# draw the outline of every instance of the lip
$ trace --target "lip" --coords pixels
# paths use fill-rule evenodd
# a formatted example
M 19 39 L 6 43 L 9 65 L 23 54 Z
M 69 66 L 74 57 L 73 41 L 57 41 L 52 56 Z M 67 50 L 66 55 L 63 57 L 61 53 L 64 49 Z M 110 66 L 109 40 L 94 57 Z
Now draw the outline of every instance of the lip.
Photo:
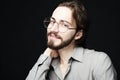
M 59 39 L 55 34 L 51 34 L 47 37 L 50 37 L 50 39 Z

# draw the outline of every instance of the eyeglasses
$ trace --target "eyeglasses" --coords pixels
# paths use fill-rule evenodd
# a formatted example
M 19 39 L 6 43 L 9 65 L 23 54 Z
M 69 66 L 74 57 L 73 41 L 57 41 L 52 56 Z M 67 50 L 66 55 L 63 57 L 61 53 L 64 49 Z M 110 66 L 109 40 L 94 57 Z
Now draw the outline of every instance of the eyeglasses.
M 70 23 L 66 21 L 62 20 L 58 23 L 59 22 L 55 22 L 57 21 L 53 18 L 45 18 L 43 22 L 44 23 L 44 27 L 48 29 L 50 29 L 54 27 L 56 23 L 57 24 L 59 25 L 57 27 L 59 31 L 60 32 L 64 33 L 65 32 L 68 30 L 75 30 L 77 28 L 72 28 Z

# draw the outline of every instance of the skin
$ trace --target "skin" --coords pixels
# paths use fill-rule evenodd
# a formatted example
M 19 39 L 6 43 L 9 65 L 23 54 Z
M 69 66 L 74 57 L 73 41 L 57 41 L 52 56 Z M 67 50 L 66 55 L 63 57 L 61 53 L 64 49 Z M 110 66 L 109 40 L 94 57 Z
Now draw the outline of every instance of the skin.
M 64 42 L 68 42 L 68 40 L 69 42 L 68 44 L 63 47 L 60 47 L 62 48 L 56 50 L 56 49 L 49 48 L 48 47 L 44 53 L 46 55 L 51 56 L 51 58 L 54 58 L 59 56 L 60 58 L 60 66 L 62 73 L 63 77 L 64 77 L 66 69 L 67 69 L 68 65 L 68 61 L 72 54 L 73 50 L 75 46 L 75 40 L 76 40 L 82 37 L 82 32 L 80 31 L 76 33 L 76 30 L 69 30 L 64 33 L 59 32 L 58 27 L 57 29 L 58 24 L 55 24 L 52 28 L 47 30 L 48 36 L 48 45 L 53 45 L 51 46 L 57 47 L 64 43 Z M 52 15 L 53 19 L 54 17 L 57 23 L 58 21 L 58 23 L 62 20 L 64 20 L 70 23 L 71 23 L 71 27 L 72 27 L 76 28 L 76 24 L 74 18 L 72 16 L 72 10 L 70 8 L 62 6 L 63 7 L 57 7 L 54 11 Z M 71 40 L 70 42 L 69 40 L 71 39 Z

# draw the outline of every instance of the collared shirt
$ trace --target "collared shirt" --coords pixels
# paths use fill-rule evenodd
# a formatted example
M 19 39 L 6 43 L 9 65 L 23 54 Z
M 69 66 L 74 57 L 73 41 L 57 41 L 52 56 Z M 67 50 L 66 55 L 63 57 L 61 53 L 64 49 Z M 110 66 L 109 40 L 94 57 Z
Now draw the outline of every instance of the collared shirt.
M 52 60 L 50 56 L 47 56 L 43 54 L 41 55 L 37 62 L 30 71 L 28 76 L 27 76 L 26 80 L 117 80 L 116 77 L 116 72 L 109 57 L 106 53 L 102 52 L 100 52 L 93 50 L 86 49 L 79 47 L 81 48 L 75 48 L 70 59 L 69 58 L 68 67 L 66 73 L 64 77 L 62 77 L 62 74 L 60 68 L 60 62 L 59 58 L 56 58 Z

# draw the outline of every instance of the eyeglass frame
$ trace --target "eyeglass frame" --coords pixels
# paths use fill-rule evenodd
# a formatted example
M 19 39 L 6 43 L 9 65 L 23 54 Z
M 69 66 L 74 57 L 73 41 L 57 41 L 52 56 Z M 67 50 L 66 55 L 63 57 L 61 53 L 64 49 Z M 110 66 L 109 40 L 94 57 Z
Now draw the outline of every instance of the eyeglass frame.
M 46 17 L 43 22 L 45 28 L 49 29 L 54 28 L 52 27 L 54 26 L 56 22 L 58 24 L 58 28 L 59 32 L 62 32 L 63 33 L 69 30 L 75 30 L 77 28 L 72 28 L 71 23 L 67 22 L 69 21 L 62 20 L 59 22 L 56 21 L 55 18 L 51 17 Z M 60 31 L 59 27 L 60 29 L 60 25 L 62 25 L 61 28 L 62 26 L 66 27 L 66 30 L 64 31 Z M 54 22 L 52 23 L 51 24 L 52 25 L 54 25 L 50 27 L 51 28 L 48 28 L 50 24 L 50 21 L 51 22 Z M 65 22 L 69 25 L 67 26 L 63 26 L 66 25 Z M 47 27 L 46 23 L 49 22 L 48 25 Z M 51 19 L 52 19 L 53 20 L 51 20 Z

